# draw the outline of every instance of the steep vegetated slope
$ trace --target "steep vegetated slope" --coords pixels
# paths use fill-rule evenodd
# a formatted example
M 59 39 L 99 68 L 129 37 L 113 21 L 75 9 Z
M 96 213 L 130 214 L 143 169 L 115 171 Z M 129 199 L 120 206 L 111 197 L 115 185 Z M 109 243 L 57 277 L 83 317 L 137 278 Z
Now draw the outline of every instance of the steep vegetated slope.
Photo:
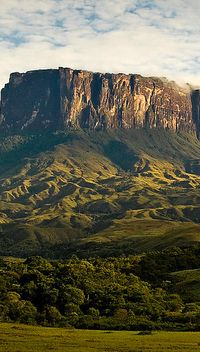
M 0 255 L 9 255 L 26 256 L 30 254 L 40 254 L 53 257 L 66 257 L 74 253 L 82 256 L 119 254 L 139 252 L 176 245 L 184 246 L 200 240 L 200 143 L 194 135 L 183 132 L 176 134 L 166 129 L 142 129 L 109 129 L 104 131 L 74 130 L 63 132 L 49 132 L 45 134 L 24 134 L 1 136 L 0 147 L 0 217 L 1 224 L 0 243 Z

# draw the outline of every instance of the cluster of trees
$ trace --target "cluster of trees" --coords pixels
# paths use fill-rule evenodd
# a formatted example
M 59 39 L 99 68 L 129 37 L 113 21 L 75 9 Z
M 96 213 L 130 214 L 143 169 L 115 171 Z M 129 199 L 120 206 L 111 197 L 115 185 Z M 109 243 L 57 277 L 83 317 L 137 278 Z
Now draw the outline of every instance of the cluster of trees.
M 39 324 L 49 326 L 71 326 L 79 328 L 104 329 L 188 329 L 198 330 L 200 326 L 200 306 L 196 303 L 184 302 L 181 296 L 173 291 L 173 286 L 167 276 L 169 271 L 174 271 L 181 265 L 198 267 L 199 263 L 198 249 L 182 250 L 177 248 L 170 251 L 156 252 L 139 257 L 135 256 L 112 258 L 79 259 L 75 257 L 64 261 L 58 260 L 50 261 L 41 257 L 31 257 L 25 260 L 0 259 L 0 321 L 17 321 L 22 323 Z

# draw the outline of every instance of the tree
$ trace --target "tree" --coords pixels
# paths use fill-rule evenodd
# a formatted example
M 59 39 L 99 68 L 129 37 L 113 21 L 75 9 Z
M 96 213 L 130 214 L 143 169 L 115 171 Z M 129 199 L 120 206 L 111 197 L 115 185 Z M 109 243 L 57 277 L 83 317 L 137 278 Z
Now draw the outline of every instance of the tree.
M 74 287 L 70 285 L 62 285 L 59 291 L 59 305 L 62 311 L 65 306 L 66 308 L 66 304 L 70 304 L 72 303 L 78 306 L 80 306 L 84 303 L 85 297 L 84 292 L 80 289 L 76 287 Z
M 56 307 L 52 306 L 46 306 L 43 313 L 44 321 L 45 323 L 46 321 L 48 325 L 54 326 L 62 320 L 62 316 L 58 309 Z

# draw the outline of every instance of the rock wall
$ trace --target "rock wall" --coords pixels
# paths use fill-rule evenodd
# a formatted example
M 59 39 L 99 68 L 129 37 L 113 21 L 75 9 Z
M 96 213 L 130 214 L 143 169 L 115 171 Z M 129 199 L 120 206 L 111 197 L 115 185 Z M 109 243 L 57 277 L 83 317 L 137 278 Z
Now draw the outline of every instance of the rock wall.
M 196 128 L 197 138 L 199 138 L 200 136 L 200 90 L 194 90 L 192 93 L 192 108 L 193 120 L 195 124 Z
M 41 131 L 41 129 L 50 129 L 59 128 L 60 108 L 59 101 L 60 97 L 59 92 L 59 75 L 57 70 L 40 70 L 36 71 L 31 71 L 24 74 L 16 73 L 11 73 L 9 82 L 1 92 L 1 119 L 0 130 L 11 131 L 27 130 L 28 131 Z
M 190 132 L 199 131 L 200 127 L 199 106 L 200 106 L 199 91 L 190 92 L 178 87 L 175 83 L 155 78 L 146 78 L 139 75 L 111 74 L 95 73 L 67 68 L 60 68 L 56 70 L 45 70 L 31 71 L 24 74 L 16 73 L 11 74 L 9 82 L 2 91 L 1 102 L 0 131 L 9 131 L 24 130 L 31 131 L 44 129 L 49 130 L 76 127 L 96 129 L 115 128 L 132 128 L 144 127 L 157 128 L 162 127 L 178 131 L 182 130 Z

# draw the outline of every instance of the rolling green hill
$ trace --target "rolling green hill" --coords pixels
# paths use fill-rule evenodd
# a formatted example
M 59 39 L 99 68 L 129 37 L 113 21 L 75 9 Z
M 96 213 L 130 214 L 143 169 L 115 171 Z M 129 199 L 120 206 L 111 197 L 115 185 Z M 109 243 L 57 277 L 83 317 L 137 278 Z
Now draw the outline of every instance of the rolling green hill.
M 79 131 L 57 132 L 49 134 L 0 136 L 0 255 L 26 256 L 32 254 L 40 254 L 53 257 L 68 256 L 75 253 L 82 256 L 119 254 L 141 252 L 154 249 L 160 249 L 170 246 L 186 246 L 200 241 L 200 142 L 191 134 L 178 134 L 162 129 L 135 129 L 125 130 L 91 131 Z

